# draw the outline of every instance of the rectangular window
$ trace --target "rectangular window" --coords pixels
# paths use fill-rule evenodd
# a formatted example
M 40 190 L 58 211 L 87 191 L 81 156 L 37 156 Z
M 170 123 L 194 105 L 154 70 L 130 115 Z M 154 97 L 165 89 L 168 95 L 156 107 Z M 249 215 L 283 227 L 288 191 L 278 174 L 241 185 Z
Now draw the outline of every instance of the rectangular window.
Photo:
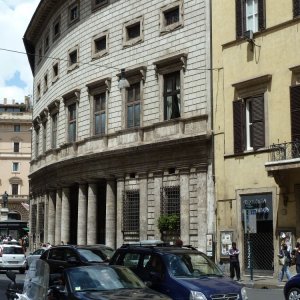
M 180 116 L 180 71 L 176 71 L 176 72 L 164 75 L 164 120 L 168 120 L 181 117 Z
M 60 35 L 61 31 L 61 26 L 60 15 L 53 24 L 53 41 L 57 39 Z
M 20 146 L 19 142 L 14 142 L 14 152 L 19 152 L 20 147 L 18 146 Z
M 12 195 L 18 195 L 19 193 L 19 185 L 17 184 L 11 184 L 12 190 Z
M 44 77 L 44 93 L 47 92 L 48 88 L 48 74 L 45 74 Z
M 178 6 L 176 7 L 171 9 L 167 11 L 164 11 L 165 24 L 166 26 L 179 22 L 179 8 Z
M 254 33 L 265 29 L 265 0 L 236 0 L 236 38 L 242 38 L 245 36 L 245 32 L 249 30 L 253 31 Z
M 300 16 L 300 0 L 293 0 L 293 17 L 295 18 L 299 16 Z
M 59 67 L 58 62 L 57 62 L 53 64 L 52 69 L 52 82 L 56 81 L 58 77 L 59 73 Z
M 93 37 L 92 42 L 92 58 L 98 58 L 103 56 L 107 54 L 108 52 L 108 31 L 106 31 Z
M 45 54 L 48 50 L 50 45 L 50 36 L 49 38 L 50 34 L 49 31 L 48 31 L 45 37 L 44 42 L 44 52 Z
M 35 136 L 35 157 L 37 158 L 39 154 L 39 129 L 36 129 L 35 132 L 36 133 Z
M 108 4 L 108 0 L 91 0 L 92 2 L 92 10 L 97 9 L 107 4 Z
M 140 126 L 140 103 L 141 99 L 140 90 L 140 82 L 133 84 L 128 88 L 127 89 L 127 98 L 126 96 L 127 102 L 127 128 L 137 127 Z
M 38 64 L 42 59 L 42 55 L 43 57 L 42 50 L 42 46 L 41 46 L 38 51 Z
M 131 25 L 126 28 L 127 30 L 127 38 L 128 40 L 136 38 L 140 36 L 140 23 L 138 23 Z
M 77 63 L 77 50 L 74 51 L 69 54 L 69 65 L 73 65 L 73 64 Z
M 106 49 L 106 36 L 104 36 L 100 38 L 95 40 L 94 43 L 95 41 L 95 51 L 96 53 L 102 51 Z
M 13 162 L 12 169 L 13 172 L 19 172 L 19 163 L 17 162 Z
M 14 127 L 14 132 L 20 132 L 20 124 L 15 124 Z
M 41 95 L 41 86 L 40 82 L 37 86 L 37 101 L 40 99 Z
M 68 142 L 75 142 L 76 140 L 76 103 L 75 103 L 68 106 Z
M 58 113 L 57 113 L 53 115 L 52 116 L 52 130 L 51 139 L 52 149 L 55 149 L 57 145 L 57 127 Z
M 70 6 L 69 9 L 69 23 L 70 25 L 79 20 L 79 2 L 76 2 Z
M 125 47 L 132 46 L 138 43 L 143 42 L 144 38 L 143 31 L 143 19 L 144 18 L 140 17 L 127 22 L 123 25 L 123 46 Z
M 76 46 L 69 50 L 68 55 L 68 71 L 71 71 L 79 66 L 78 61 L 78 57 L 79 51 L 78 46 Z
M 264 99 L 263 95 L 258 95 L 256 96 L 250 97 L 243 99 L 238 100 L 233 102 L 234 129 L 234 153 L 242 153 L 243 151 L 256 150 L 265 146 L 265 126 Z
M 101 134 L 105 134 L 106 126 L 106 92 L 105 92 L 98 94 L 94 95 L 94 120 L 95 124 L 94 125 L 95 131 L 95 135 Z
M 43 125 L 43 145 L 42 143 L 43 149 L 43 153 L 47 152 L 46 151 L 47 134 L 47 127 L 45 122 Z
M 139 214 L 140 204 L 139 206 L 140 199 L 140 195 L 139 190 L 129 190 L 124 192 L 123 197 L 123 226 L 123 231 L 127 233 L 135 233 L 139 232 L 139 227 L 140 223 L 139 218 Z

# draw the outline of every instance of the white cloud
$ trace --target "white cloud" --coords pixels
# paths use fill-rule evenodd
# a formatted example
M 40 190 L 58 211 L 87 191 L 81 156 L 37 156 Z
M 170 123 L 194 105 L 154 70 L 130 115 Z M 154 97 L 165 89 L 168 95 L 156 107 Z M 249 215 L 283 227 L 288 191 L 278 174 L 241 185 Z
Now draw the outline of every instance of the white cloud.
M 0 48 L 14 50 L 22 52 L 25 52 L 24 44 L 22 39 L 33 14 L 40 0 L 0 0 Z M 3 98 L 8 98 L 9 103 L 13 98 L 18 102 L 23 102 L 25 95 L 32 94 L 32 75 L 28 60 L 26 55 L 0 50 L 0 102 L 2 104 Z M 5 86 L 5 81 L 11 79 L 17 71 L 19 71 L 21 80 L 26 83 L 26 87 L 22 88 L 15 86 Z

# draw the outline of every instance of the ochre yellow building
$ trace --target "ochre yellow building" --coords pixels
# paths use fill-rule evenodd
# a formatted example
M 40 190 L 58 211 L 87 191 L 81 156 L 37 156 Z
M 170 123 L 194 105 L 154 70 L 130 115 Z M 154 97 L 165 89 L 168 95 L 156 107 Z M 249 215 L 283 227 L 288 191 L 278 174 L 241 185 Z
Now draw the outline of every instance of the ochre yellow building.
M 236 241 L 241 252 L 240 259 L 242 271 L 248 273 L 248 238 L 252 241 L 253 264 L 254 272 L 273 275 L 278 273 L 277 256 L 281 242 L 284 241 L 293 246 L 300 235 L 299 215 L 300 209 L 300 145 L 297 141 L 300 136 L 300 61 L 299 53 L 300 43 L 300 1 L 284 0 L 239 0 L 235 1 L 221 0 L 212 0 L 212 7 L 213 95 L 215 174 L 217 211 L 216 249 L 218 258 L 226 262 L 228 258 L 227 253 L 230 242 Z M 250 229 L 250 235 L 246 234 L 245 224 Z

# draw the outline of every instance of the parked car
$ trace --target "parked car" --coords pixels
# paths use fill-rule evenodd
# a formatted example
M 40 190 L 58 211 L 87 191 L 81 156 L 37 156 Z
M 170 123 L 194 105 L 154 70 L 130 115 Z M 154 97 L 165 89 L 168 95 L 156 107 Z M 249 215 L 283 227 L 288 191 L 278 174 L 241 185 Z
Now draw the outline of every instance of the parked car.
M 19 270 L 20 273 L 23 274 L 25 273 L 26 265 L 26 259 L 25 255 L 24 250 L 20 245 L 7 244 L 3 244 L 0 249 L 0 269 L 9 270 Z
M 300 274 L 296 274 L 296 275 L 291 278 L 291 279 L 287 281 L 284 287 L 284 295 L 286 300 L 300 299 Z
M 112 299 L 132 299 L 130 300 L 139 299 L 169 300 L 170 298 L 149 288 L 131 271 L 127 268 L 120 266 L 95 265 L 91 266 L 76 267 L 65 269 L 62 275 L 60 283 L 53 287 L 50 286 L 50 293 L 49 298 L 59 300 L 73 300 L 78 299 L 82 300 L 89 299 L 101 299 L 105 300 Z
M 138 245 L 125 245 L 117 249 L 109 264 L 122 265 L 128 267 L 145 282 L 147 281 L 151 283 L 151 288 L 157 291 L 165 294 L 175 300 L 189 300 L 226 299 L 240 299 L 244 300 L 248 299 L 246 289 L 240 284 L 225 276 L 215 263 L 210 260 L 205 254 L 191 247 L 159 246 L 144 245 L 141 243 Z
M 29 254 L 26 258 L 26 268 L 28 269 L 31 263 L 36 260 L 40 258 L 40 257 L 48 248 L 46 247 L 42 247 L 31 253 L 29 253 Z
M 61 273 L 63 269 L 76 266 L 81 266 L 95 264 L 108 263 L 109 259 L 113 255 L 114 251 L 113 249 L 104 245 L 63 245 L 61 246 L 54 246 L 46 250 L 40 257 L 40 258 L 48 263 L 50 268 L 50 274 Z

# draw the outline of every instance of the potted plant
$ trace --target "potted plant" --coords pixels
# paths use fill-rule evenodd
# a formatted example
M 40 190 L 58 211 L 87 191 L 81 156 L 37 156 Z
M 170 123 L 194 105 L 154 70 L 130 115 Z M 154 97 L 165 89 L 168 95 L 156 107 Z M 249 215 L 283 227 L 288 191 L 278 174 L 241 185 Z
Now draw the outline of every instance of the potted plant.
M 169 231 L 178 231 L 180 227 L 180 219 L 179 215 L 175 214 L 169 214 L 171 215 L 164 214 L 160 216 L 158 220 L 158 227 L 160 231 L 160 232 Z

